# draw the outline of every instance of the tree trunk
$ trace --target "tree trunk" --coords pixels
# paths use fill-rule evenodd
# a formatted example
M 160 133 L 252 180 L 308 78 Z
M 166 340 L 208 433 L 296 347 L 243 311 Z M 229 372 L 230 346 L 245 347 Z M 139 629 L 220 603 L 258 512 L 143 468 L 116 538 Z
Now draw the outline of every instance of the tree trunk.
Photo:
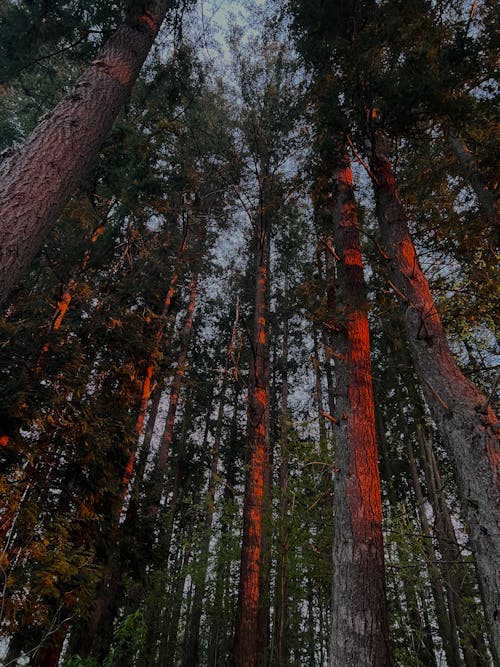
M 156 331 L 155 340 L 155 347 L 149 356 L 143 382 L 140 402 L 135 427 L 137 438 L 137 446 L 142 433 L 146 414 L 152 391 L 152 381 L 154 369 L 154 363 L 165 334 L 166 326 L 166 319 L 171 313 L 173 297 L 175 293 L 179 276 L 180 265 L 182 261 L 187 245 L 187 237 L 188 227 L 185 223 L 182 241 L 178 253 L 176 266 L 170 281 L 166 296 L 164 300 L 161 315 L 163 322 Z M 122 492 L 120 512 L 127 494 L 132 477 L 137 451 L 136 445 L 131 453 L 125 469 L 122 481 Z M 156 413 L 157 411 L 159 402 L 156 405 Z M 154 421 L 152 427 L 154 430 Z M 147 444 L 144 442 L 143 447 Z
M 438 559 L 432 543 L 432 534 L 426 513 L 424 497 L 416 465 L 412 443 L 407 433 L 406 438 L 406 447 L 413 488 L 417 502 L 417 509 L 423 537 L 423 547 L 427 562 L 430 581 L 436 608 L 436 613 L 440 635 L 442 639 L 447 661 L 450 667 L 459 667 L 463 664 L 460 653 L 458 636 L 455 622 L 446 607 L 442 579 L 438 570 Z
M 170 451 L 174 433 L 174 427 L 180 393 L 186 368 L 187 358 L 192 328 L 197 291 L 197 274 L 191 280 L 190 291 L 190 297 L 186 319 L 182 334 L 181 348 L 178 359 L 177 366 L 171 389 L 169 406 L 162 439 L 151 478 L 151 487 L 146 500 L 145 517 L 157 516 L 162 493 L 162 485 L 169 458 Z
M 268 387 L 269 383 L 267 334 L 268 316 L 269 233 L 267 216 L 264 209 L 269 203 L 261 190 L 261 207 L 259 213 L 259 219 L 254 222 L 255 236 L 256 271 L 254 319 L 248 400 L 248 446 L 247 473 L 243 514 L 243 532 L 238 607 L 234 646 L 234 662 L 236 667 L 257 667 L 259 658 L 258 616 L 261 597 L 260 582 L 262 559 L 262 538 L 264 503 L 264 482 L 268 443 Z M 270 174 L 263 168 L 261 178 L 265 188 Z
M 226 655 L 226 645 L 230 636 L 229 625 L 229 613 L 224 604 L 224 588 L 230 578 L 230 565 L 227 559 L 227 552 L 228 542 L 231 538 L 235 512 L 234 505 L 234 489 L 236 482 L 236 470 L 237 460 L 236 443 L 238 432 L 238 408 L 240 400 L 240 388 L 236 382 L 234 388 L 234 394 L 232 406 L 233 410 L 229 440 L 229 445 L 225 458 L 225 471 L 226 479 L 223 494 L 223 509 L 221 519 L 221 534 L 218 546 L 219 550 L 215 570 L 215 578 L 214 597 L 211 609 L 211 617 L 207 662 L 207 667 L 218 667 L 222 662 L 222 656 Z
M 386 667 L 389 663 L 388 626 L 385 591 L 381 496 L 375 433 L 375 422 L 366 296 L 356 208 L 349 157 L 342 141 L 335 156 L 336 164 L 332 180 L 334 191 L 330 214 L 337 259 L 336 312 L 331 313 L 337 356 L 335 363 L 338 390 L 336 412 L 338 427 L 336 431 L 336 473 L 334 477 L 335 530 L 333 549 L 333 617 L 330 664 L 335 667 Z
M 133 20 L 113 34 L 105 43 L 90 66 L 67 95 L 58 104 L 48 119 L 42 121 L 20 148 L 0 166 L 0 305 L 6 300 L 21 274 L 41 247 L 50 230 L 94 158 L 120 110 L 128 99 L 136 79 L 149 52 L 168 9 L 172 6 L 172 0 L 157 0 L 141 13 L 136 14 Z
M 219 401 L 214 442 L 212 453 L 211 466 L 208 487 L 208 499 L 205 517 L 203 542 L 201 547 L 200 562 L 199 566 L 200 576 L 195 582 L 195 592 L 193 598 L 187 645 L 184 660 L 185 667 L 195 667 L 198 663 L 200 625 L 203 601 L 206 588 L 206 579 L 212 531 L 213 517 L 215 509 L 215 496 L 218 484 L 218 469 L 226 400 L 229 378 L 230 367 L 233 355 L 239 316 L 239 301 L 237 301 L 235 319 L 229 343 L 227 349 Z
M 486 615 L 490 628 L 497 660 L 500 650 L 500 572 L 497 566 L 500 561 L 500 450 L 497 433 L 498 423 L 488 401 L 479 389 L 462 374 L 449 348 L 443 326 L 434 304 L 427 281 L 420 267 L 410 235 L 405 211 L 400 199 L 390 159 L 387 139 L 376 126 L 371 133 L 372 150 L 370 159 L 376 200 L 376 207 L 383 243 L 389 258 L 389 269 L 392 283 L 405 314 L 404 318 L 413 360 L 423 388 L 430 411 L 440 433 L 453 467 L 472 545 L 475 555 Z
M 279 489 L 279 531 L 275 591 L 276 598 L 275 602 L 274 639 L 273 643 L 274 653 L 272 664 L 278 667 L 287 667 L 289 660 L 288 633 L 288 556 L 289 544 L 288 509 L 288 482 L 289 478 L 288 461 L 288 422 L 289 418 L 288 409 L 288 353 L 289 319 L 287 309 L 288 282 L 286 277 L 284 293 L 285 305 L 283 341 L 281 364 L 281 382 L 280 431 L 279 448 L 280 452 Z
M 464 578 L 460 563 L 461 557 L 461 552 L 444 492 L 443 485 L 429 438 L 423 431 L 422 426 L 417 424 L 417 437 L 424 462 L 427 486 L 435 519 L 435 532 L 442 558 L 442 569 L 446 586 L 450 615 L 457 630 L 464 656 L 465 667 L 476 667 L 481 664 L 480 654 L 476 656 L 473 646 L 473 638 L 464 617 L 463 600 L 466 596 L 472 598 L 476 597 L 464 589 Z
M 476 161 L 464 141 L 449 127 L 446 133 L 450 145 L 457 158 L 463 172 L 465 176 L 468 180 L 477 197 L 479 203 L 491 227 L 493 233 L 497 233 L 500 225 L 500 219 L 496 207 L 494 192 L 488 186 L 483 176 L 478 169 Z

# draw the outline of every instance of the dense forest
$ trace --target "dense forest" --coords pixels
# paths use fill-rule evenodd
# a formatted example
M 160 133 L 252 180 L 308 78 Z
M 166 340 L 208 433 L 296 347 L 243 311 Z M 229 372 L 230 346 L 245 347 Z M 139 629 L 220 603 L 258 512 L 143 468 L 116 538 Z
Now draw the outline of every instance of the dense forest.
M 492 0 L 293 0 L 227 2 L 182 0 L 1 0 L 0 17 L 0 663 L 5 667 L 292 667 L 483 667 L 500 664 L 500 421 L 495 415 L 499 395 L 500 231 L 495 192 L 498 181 L 498 5 Z

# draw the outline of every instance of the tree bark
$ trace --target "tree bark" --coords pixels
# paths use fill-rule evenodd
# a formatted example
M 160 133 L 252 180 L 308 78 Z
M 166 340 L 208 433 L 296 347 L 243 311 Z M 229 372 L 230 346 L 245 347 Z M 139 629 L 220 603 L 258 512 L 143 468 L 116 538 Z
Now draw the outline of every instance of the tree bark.
M 332 182 L 334 191 L 331 220 L 335 250 L 337 255 L 336 308 L 333 318 L 334 339 L 338 356 L 335 361 L 338 392 L 336 410 L 338 425 L 336 432 L 336 473 L 334 477 L 335 528 L 333 550 L 333 616 L 330 663 L 334 667 L 386 667 L 390 664 L 385 586 L 380 483 L 378 467 L 367 308 L 357 215 L 350 163 L 345 144 L 341 141 L 336 152 Z
M 500 544 L 500 450 L 497 433 L 498 422 L 483 393 L 462 374 L 450 350 L 444 329 L 430 292 L 427 280 L 419 264 L 409 231 L 406 214 L 400 199 L 389 155 L 388 141 L 373 119 L 371 131 L 372 148 L 370 158 L 377 212 L 384 248 L 389 257 L 389 268 L 392 284 L 402 308 L 412 356 L 430 411 L 442 438 L 453 467 L 461 501 L 475 555 L 486 615 L 492 636 L 494 653 L 499 660 L 500 646 Z
M 261 172 L 261 203 L 258 219 L 254 222 L 256 263 L 255 301 L 248 403 L 248 453 L 243 516 L 243 535 L 237 619 L 234 644 L 234 667 L 257 667 L 259 658 L 258 622 L 260 598 L 260 575 L 262 563 L 262 537 L 264 505 L 264 483 L 268 441 L 268 405 L 269 387 L 267 331 L 268 319 L 269 223 L 265 209 L 270 204 L 266 195 L 270 177 L 265 165 Z
M 120 110 L 126 102 L 168 10 L 173 5 L 172 0 L 157 0 L 141 13 L 136 14 L 129 24 L 116 31 L 105 43 L 90 66 L 67 95 L 62 99 L 48 118 L 40 123 L 27 139 L 0 167 L 0 305 L 4 303 L 26 267 L 41 247 L 50 230 L 94 158 Z

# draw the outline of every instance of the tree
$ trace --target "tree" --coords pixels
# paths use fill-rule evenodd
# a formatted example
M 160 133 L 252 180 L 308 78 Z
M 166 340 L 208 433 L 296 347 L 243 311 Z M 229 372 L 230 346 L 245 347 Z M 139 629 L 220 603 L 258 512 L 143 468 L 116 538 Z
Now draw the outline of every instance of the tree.
M 44 240 L 91 163 L 120 110 L 129 97 L 132 88 L 168 10 L 172 8 L 172 3 L 166 0 L 159 0 L 139 10 L 134 7 L 125 26 L 116 31 L 105 43 L 90 66 L 69 94 L 62 99 L 49 117 L 39 125 L 29 138 L 4 161 L 1 167 L 0 212 L 0 280 L 1 290 L 0 303 L 4 303 L 24 270 L 43 244 Z

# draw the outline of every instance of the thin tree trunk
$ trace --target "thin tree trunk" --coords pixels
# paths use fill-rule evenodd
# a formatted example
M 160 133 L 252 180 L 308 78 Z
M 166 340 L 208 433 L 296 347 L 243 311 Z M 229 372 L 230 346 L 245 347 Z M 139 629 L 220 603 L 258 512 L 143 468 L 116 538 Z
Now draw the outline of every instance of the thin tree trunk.
M 375 125 L 371 132 L 372 150 L 370 159 L 376 202 L 377 215 L 386 252 L 389 257 L 389 269 L 392 283 L 405 314 L 404 318 L 413 360 L 422 385 L 428 406 L 442 438 L 453 467 L 460 497 L 476 559 L 479 579 L 487 617 L 493 642 L 493 652 L 500 660 L 500 571 L 497 566 L 500 561 L 500 451 L 497 432 L 498 422 L 484 394 L 462 374 L 450 350 L 444 329 L 430 292 L 427 280 L 419 264 L 408 228 L 406 214 L 400 199 L 390 159 L 387 139 Z
M 232 506 L 234 499 L 234 488 L 236 481 L 236 442 L 238 431 L 238 408 L 240 396 L 239 386 L 235 384 L 233 402 L 232 406 L 233 410 L 229 440 L 230 445 L 225 458 L 226 479 L 223 494 L 224 503 L 221 521 L 221 534 L 219 542 L 219 551 L 215 568 L 216 574 L 214 597 L 212 605 L 207 662 L 207 667 L 218 667 L 225 652 L 226 639 L 229 633 L 227 628 L 229 624 L 227 610 L 224 606 L 224 588 L 229 578 L 229 565 L 226 559 L 226 552 L 227 542 L 231 535 L 232 523 L 234 519 L 234 510 Z
M 178 359 L 176 370 L 171 389 L 169 406 L 162 439 L 151 477 L 151 488 L 147 498 L 145 516 L 149 517 L 157 514 L 162 494 L 162 485 L 169 458 L 174 432 L 174 427 L 180 393 L 185 372 L 193 321 L 197 292 L 197 274 L 191 280 L 190 291 L 190 297 L 186 319 L 182 334 L 181 348 Z
M 423 494 L 417 469 L 411 440 L 407 433 L 406 442 L 406 447 L 413 488 L 417 502 L 417 510 L 423 535 L 423 547 L 427 562 L 430 582 L 436 607 L 436 613 L 440 634 L 442 639 L 447 661 L 450 667 L 460 667 L 463 663 L 460 655 L 458 634 L 454 620 L 449 613 L 446 606 L 442 580 L 438 568 L 438 558 L 432 544 L 432 534 L 425 508 L 425 499 Z
M 429 667 L 436 664 L 432 637 L 429 645 L 427 632 L 424 636 L 424 641 L 420 641 L 419 635 L 426 626 L 422 621 L 417 601 L 417 595 L 414 584 L 403 574 L 401 578 L 408 615 L 410 621 L 409 638 L 416 647 L 416 653 L 420 664 Z M 381 411 L 376 389 L 374 386 L 376 431 L 379 448 L 383 462 L 390 513 L 392 509 L 397 510 L 398 502 L 394 485 L 396 481 L 391 461 L 391 454 L 386 436 L 386 429 L 383 415 Z M 402 544 L 397 540 L 395 545 L 399 562 L 405 561 L 406 556 Z M 445 616 L 441 617 L 438 611 L 438 627 L 442 630 L 441 620 L 447 618 L 442 587 L 441 596 L 443 607 L 440 611 Z M 395 603 L 398 607 L 401 620 L 401 626 L 405 624 L 405 613 L 397 594 Z M 419 484 L 418 475 L 415 479 L 416 467 L 412 471 L 413 482 Z M 448 652 L 445 648 L 450 667 L 454 667 L 455 663 L 449 661 Z M 448 639 L 441 634 L 445 646 Z M 436 568 L 435 564 L 429 563 L 429 567 Z M 419 505 L 419 512 L 424 510 L 423 506 Z M 424 550 L 432 545 L 424 545 Z M 408 433 L 407 435 L 407 447 L 408 445 Z M 447 632 L 448 627 L 444 626 Z
M 313 328 L 313 352 L 312 359 L 315 377 L 315 398 L 318 411 L 319 435 L 319 440 L 320 454 L 323 461 L 325 461 L 327 457 L 327 436 L 325 422 L 325 414 L 322 382 L 321 375 L 321 368 L 319 356 L 319 349 L 318 338 L 316 328 Z
M 287 667 L 289 660 L 288 627 L 289 623 L 288 612 L 288 554 L 289 546 L 288 509 L 288 482 L 289 478 L 288 461 L 288 434 L 289 430 L 288 397 L 288 355 L 289 319 L 287 309 L 288 287 L 288 280 L 286 275 L 284 292 L 285 308 L 283 328 L 283 341 L 281 361 L 281 382 L 280 431 L 279 446 L 280 450 L 279 491 L 279 533 L 275 591 L 276 599 L 275 604 L 274 637 L 273 643 L 274 653 L 272 664 L 278 667 Z
M 380 481 L 378 467 L 367 308 L 357 215 L 350 163 L 344 143 L 340 141 L 332 180 L 334 191 L 331 219 L 337 260 L 336 311 L 333 315 L 334 339 L 338 353 L 335 363 L 338 392 L 336 410 L 338 427 L 336 431 L 336 473 L 334 478 L 335 528 L 333 550 L 333 616 L 330 663 L 333 667 L 386 667 L 390 664 L 385 586 Z
M 6 300 L 24 270 L 40 248 L 53 225 L 94 158 L 120 110 L 128 99 L 135 82 L 154 41 L 168 9 L 172 6 L 172 0 L 157 0 L 135 15 L 129 24 L 116 31 L 105 43 L 90 66 L 67 95 L 59 103 L 50 116 L 39 125 L 21 147 L 0 165 L 0 305 Z
M 435 531 L 442 558 L 442 568 L 446 584 L 449 610 L 454 622 L 463 652 L 466 667 L 476 667 L 481 664 L 480 659 L 475 653 L 472 647 L 473 640 L 465 621 L 463 610 L 463 599 L 466 593 L 463 589 L 463 577 L 458 570 L 461 554 L 452 520 L 444 493 L 443 485 L 429 438 L 424 433 L 422 427 L 418 423 L 417 428 L 417 437 L 424 460 L 427 485 L 435 518 Z
M 237 299 L 235 318 L 229 343 L 227 349 L 220 394 L 210 472 L 208 487 L 208 497 L 204 528 L 204 536 L 201 549 L 199 569 L 200 577 L 195 583 L 195 592 L 193 598 L 187 646 L 184 661 L 185 667 L 195 667 L 198 663 L 200 625 L 203 601 L 205 595 L 210 543 L 212 532 L 213 517 L 215 509 L 215 496 L 218 484 L 218 468 L 226 402 L 226 397 L 229 380 L 229 374 L 233 356 L 239 316 L 239 303 Z
M 136 420 L 135 428 L 138 442 L 142 434 L 146 414 L 151 395 L 155 358 L 157 354 L 164 337 L 166 328 L 166 319 L 171 313 L 173 299 L 176 289 L 179 276 L 180 266 L 184 256 L 187 245 L 188 226 L 186 222 L 184 226 L 182 241 L 178 252 L 176 266 L 170 281 L 166 296 L 164 300 L 161 314 L 162 322 L 156 332 L 155 339 L 155 348 L 148 357 L 146 370 L 142 386 L 141 398 L 138 413 Z M 137 451 L 137 445 L 131 453 L 125 469 L 122 481 L 122 493 L 120 511 L 128 491 L 133 472 Z
M 476 161 L 464 141 L 450 128 L 447 128 L 446 133 L 450 145 L 457 158 L 460 165 L 465 176 L 468 180 L 477 197 L 479 203 L 490 225 L 493 232 L 497 232 L 500 225 L 500 219 L 496 207 L 494 192 L 488 186 L 483 176 L 478 169 Z

